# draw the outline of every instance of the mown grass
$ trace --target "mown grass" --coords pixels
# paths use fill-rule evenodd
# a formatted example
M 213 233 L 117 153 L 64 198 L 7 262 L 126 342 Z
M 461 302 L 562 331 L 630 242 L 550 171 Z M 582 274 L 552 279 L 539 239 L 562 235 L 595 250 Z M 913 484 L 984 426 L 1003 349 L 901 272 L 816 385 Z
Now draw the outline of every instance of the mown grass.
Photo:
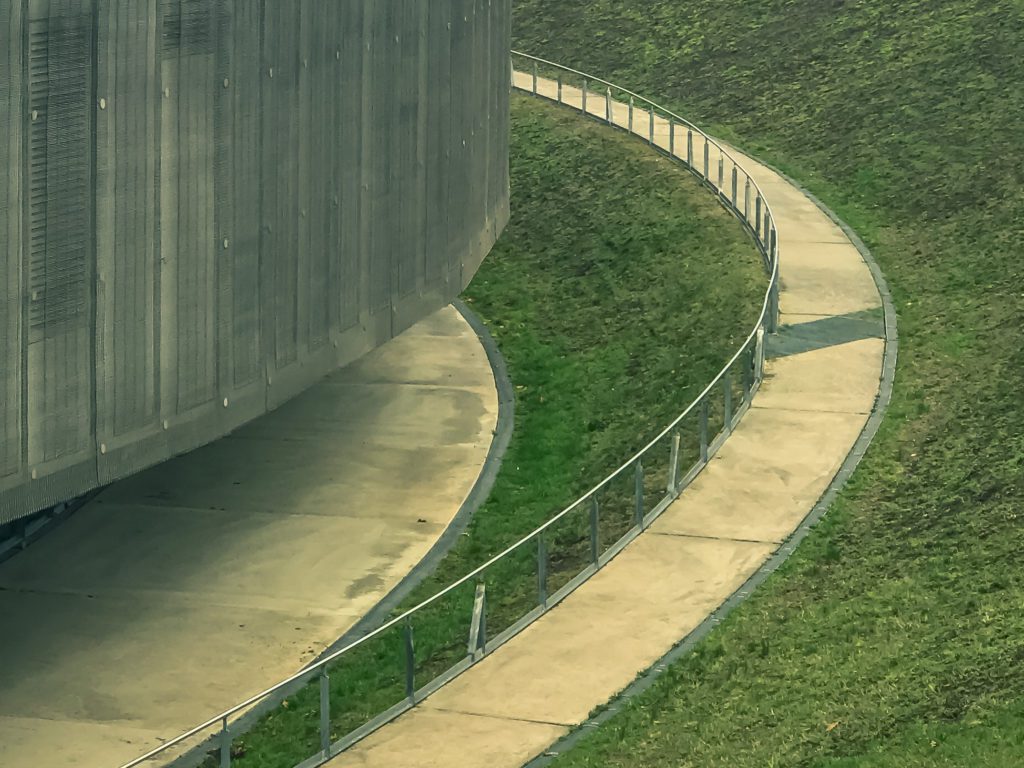
M 892 408 L 871 451 L 829 516 L 782 571 L 653 688 L 556 765 L 561 766 L 837 766 L 1014 765 L 1024 763 L 1024 555 L 1024 399 L 1021 395 L 1024 315 L 1024 3 L 971 0 L 846 1 L 796 0 L 518 0 L 515 47 L 630 86 L 735 140 L 801 180 L 861 233 L 886 273 L 899 311 L 901 354 Z
M 467 534 L 407 602 L 403 609 L 447 586 L 540 524 L 602 478 L 678 414 L 735 352 L 757 319 L 766 279 L 757 250 L 738 224 L 688 174 L 637 141 L 537 100 L 513 98 L 512 221 L 464 297 L 488 324 L 505 357 L 516 392 L 515 432 L 490 498 L 475 515 Z M 331 670 L 333 738 L 348 733 L 405 696 L 402 627 L 356 651 Z M 243 768 L 292 766 L 318 750 L 319 692 L 311 687 L 288 700 L 235 743 L 233 764 Z M 474 585 L 470 584 L 414 621 L 417 684 L 422 684 L 465 655 Z M 538 601 L 533 549 L 529 548 L 488 574 L 488 630 L 491 635 L 529 611 Z M 551 587 L 579 570 L 582 538 L 569 526 L 551 542 Z M 618 518 L 604 518 L 604 532 L 612 538 L 630 525 L 627 511 Z

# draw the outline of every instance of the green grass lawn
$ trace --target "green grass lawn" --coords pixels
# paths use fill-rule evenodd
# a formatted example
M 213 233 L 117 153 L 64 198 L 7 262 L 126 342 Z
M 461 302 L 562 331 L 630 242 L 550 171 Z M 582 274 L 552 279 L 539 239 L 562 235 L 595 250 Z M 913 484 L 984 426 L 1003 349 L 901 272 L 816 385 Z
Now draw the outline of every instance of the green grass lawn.
M 899 314 L 901 347 L 893 404 L 877 440 L 839 502 L 785 568 L 697 649 L 557 766 L 841 766 L 1024 765 L 1024 342 L 1024 3 L 956 0 L 859 1 L 789 0 L 517 0 L 514 47 L 608 78 L 660 101 L 786 170 L 836 210 L 865 238 L 888 277 Z
M 740 225 L 689 174 L 634 139 L 538 100 L 515 95 L 512 113 L 512 222 L 465 295 L 466 300 L 487 322 L 505 357 L 516 392 L 516 429 L 492 493 L 458 544 L 403 608 L 441 590 L 540 524 L 610 472 L 686 407 L 736 351 L 756 321 L 767 281 L 760 256 Z M 331 671 L 334 738 L 341 737 L 404 697 L 403 636 L 397 631 L 363 647 Z M 290 699 L 235 743 L 236 766 L 275 768 L 296 763 L 318 750 L 318 691 L 309 688 Z M 465 654 L 473 585 L 415 620 L 418 684 L 422 684 Z M 538 592 L 532 558 L 513 558 L 488 581 L 488 628 L 491 635 L 535 606 Z M 579 563 L 552 559 L 552 580 Z

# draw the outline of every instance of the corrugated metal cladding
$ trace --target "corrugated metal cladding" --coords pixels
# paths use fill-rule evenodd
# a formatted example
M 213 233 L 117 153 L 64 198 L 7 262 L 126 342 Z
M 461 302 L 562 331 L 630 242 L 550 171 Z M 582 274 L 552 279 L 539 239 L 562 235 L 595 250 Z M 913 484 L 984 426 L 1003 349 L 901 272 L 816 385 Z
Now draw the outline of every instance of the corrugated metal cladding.
M 511 0 L 0 0 L 0 422 L 0 523 L 11 521 L 210 441 L 283 402 L 335 367 L 351 361 L 451 300 L 464 288 L 508 219 L 508 109 Z

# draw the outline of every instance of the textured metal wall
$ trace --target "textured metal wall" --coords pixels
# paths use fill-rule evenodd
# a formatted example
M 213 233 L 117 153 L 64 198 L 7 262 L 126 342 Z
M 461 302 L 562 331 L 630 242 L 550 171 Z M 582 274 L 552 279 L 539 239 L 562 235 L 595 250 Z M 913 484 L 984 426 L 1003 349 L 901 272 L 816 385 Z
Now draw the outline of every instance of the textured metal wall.
M 330 370 L 351 361 L 450 301 L 464 288 L 508 219 L 509 0 L 0 0 L 0 402 L 0 524 L 33 512 L 217 438 L 288 399 Z

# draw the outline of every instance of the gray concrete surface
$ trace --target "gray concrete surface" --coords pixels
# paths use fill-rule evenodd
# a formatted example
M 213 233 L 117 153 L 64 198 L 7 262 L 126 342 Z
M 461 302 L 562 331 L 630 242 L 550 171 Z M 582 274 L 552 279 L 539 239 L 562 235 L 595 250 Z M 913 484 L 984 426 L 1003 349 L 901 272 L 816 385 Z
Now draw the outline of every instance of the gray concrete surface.
M 497 420 L 498 401 L 491 369 L 479 340 L 456 310 L 447 308 L 272 413 L 213 444 L 114 485 L 45 538 L 0 566 L 0 766 L 4 768 L 112 768 L 291 674 L 333 642 L 378 601 L 426 554 L 456 513 L 480 474 Z

